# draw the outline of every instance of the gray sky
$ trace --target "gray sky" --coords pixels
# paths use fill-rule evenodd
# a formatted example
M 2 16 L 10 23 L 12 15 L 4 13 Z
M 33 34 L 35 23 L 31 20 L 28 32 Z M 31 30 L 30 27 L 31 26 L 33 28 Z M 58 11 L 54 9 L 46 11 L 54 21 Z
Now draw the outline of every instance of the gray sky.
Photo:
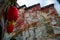
M 55 0 L 18 0 L 17 2 L 20 6 L 24 5 L 24 4 L 28 7 L 35 4 L 40 3 L 41 7 L 43 7 L 53 3 L 55 4 L 55 7 L 57 11 L 59 14 L 60 16 L 60 4 Z

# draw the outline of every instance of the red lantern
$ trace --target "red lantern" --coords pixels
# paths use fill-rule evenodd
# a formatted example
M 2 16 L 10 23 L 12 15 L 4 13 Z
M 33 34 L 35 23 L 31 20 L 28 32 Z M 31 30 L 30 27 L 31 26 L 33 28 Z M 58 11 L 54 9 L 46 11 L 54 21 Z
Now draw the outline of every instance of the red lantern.
M 14 32 L 13 31 L 14 27 L 15 26 L 11 23 L 7 25 L 7 29 L 6 29 L 8 33 Z
M 10 6 L 7 13 L 7 19 L 8 21 L 12 21 L 12 20 L 16 21 L 18 17 L 18 9 L 14 6 Z

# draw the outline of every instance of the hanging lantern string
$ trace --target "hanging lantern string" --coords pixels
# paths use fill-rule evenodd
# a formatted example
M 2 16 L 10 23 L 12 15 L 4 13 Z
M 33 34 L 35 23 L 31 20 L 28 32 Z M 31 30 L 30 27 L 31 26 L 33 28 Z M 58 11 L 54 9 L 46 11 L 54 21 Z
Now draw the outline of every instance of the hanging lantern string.
M 13 5 L 18 1 L 16 0 L 10 0 L 12 6 Z

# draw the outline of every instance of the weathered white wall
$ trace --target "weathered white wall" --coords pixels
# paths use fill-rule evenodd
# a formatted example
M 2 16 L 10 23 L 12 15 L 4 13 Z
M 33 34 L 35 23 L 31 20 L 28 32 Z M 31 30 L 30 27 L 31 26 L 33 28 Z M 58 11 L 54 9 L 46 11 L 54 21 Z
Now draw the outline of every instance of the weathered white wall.
M 50 4 L 54 3 L 55 5 L 55 7 L 57 11 L 59 14 L 60 16 L 60 4 L 56 1 L 58 0 L 19 0 L 17 1 L 20 6 L 26 4 L 27 8 L 28 7 L 35 4 L 40 3 L 41 7 L 43 7 Z

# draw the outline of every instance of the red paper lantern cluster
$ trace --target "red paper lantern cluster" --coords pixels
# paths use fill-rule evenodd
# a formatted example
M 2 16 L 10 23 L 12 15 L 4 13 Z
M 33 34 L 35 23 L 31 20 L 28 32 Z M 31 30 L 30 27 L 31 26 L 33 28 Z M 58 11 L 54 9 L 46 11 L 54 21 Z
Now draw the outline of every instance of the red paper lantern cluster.
M 7 25 L 7 31 L 9 33 L 13 32 L 13 29 L 14 29 L 14 24 L 13 24 L 14 22 L 16 22 L 17 18 L 18 18 L 18 9 L 15 6 L 11 6 L 9 8 L 6 16 L 7 16 L 7 19 L 9 24 Z M 9 22 L 10 22 L 10 23 Z M 13 22 L 13 23 L 12 22 Z

